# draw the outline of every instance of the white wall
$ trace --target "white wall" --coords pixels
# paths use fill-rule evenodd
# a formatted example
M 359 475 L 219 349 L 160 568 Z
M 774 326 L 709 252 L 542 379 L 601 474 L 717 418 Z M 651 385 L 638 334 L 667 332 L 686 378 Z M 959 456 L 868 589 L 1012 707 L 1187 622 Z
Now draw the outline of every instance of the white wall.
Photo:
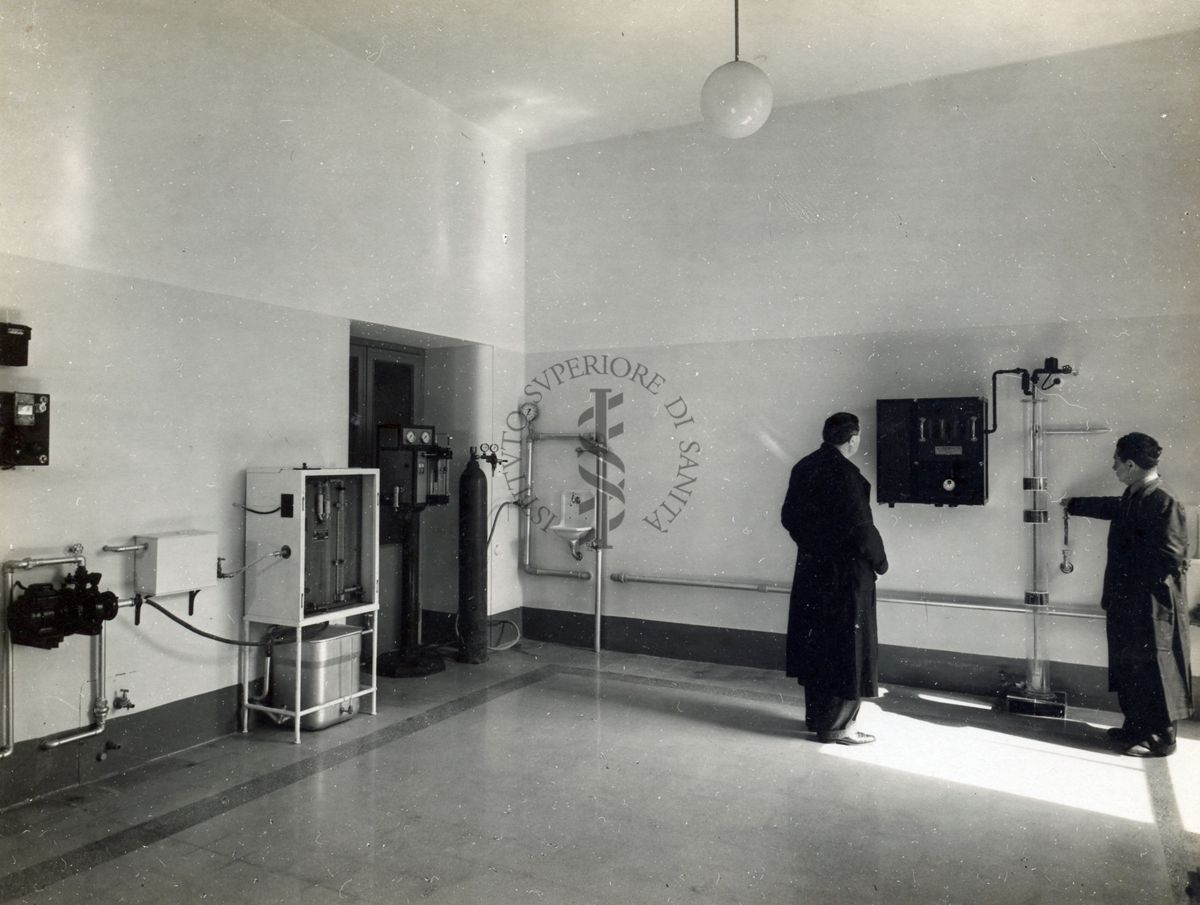
M 758 134 L 732 143 L 694 126 L 530 155 L 529 163 L 529 345 L 535 351 L 582 349 L 1042 323 L 1196 311 L 1197 211 L 1200 207 L 1200 123 L 1194 67 L 1200 36 L 1196 32 L 778 109 Z
M 482 444 L 501 445 L 505 420 L 522 385 L 524 358 L 518 353 L 490 346 L 460 346 L 428 350 L 426 354 L 425 391 L 425 420 L 450 436 L 454 456 L 451 462 L 451 503 L 444 507 L 429 507 L 422 516 L 422 605 L 425 609 L 456 613 L 458 606 L 457 573 L 459 482 L 473 446 L 482 454 Z M 488 613 L 499 613 L 522 606 L 518 577 L 517 520 L 515 508 L 503 505 L 510 497 L 504 485 L 503 473 L 485 462 L 479 462 L 488 482 L 487 529 L 496 528 L 488 557 Z
M 45 391 L 52 396 L 52 465 L 0 474 L 0 541 L 5 559 L 60 554 L 65 543 L 80 542 L 106 588 L 128 595 L 128 562 L 98 549 L 140 533 L 190 527 L 217 530 L 229 567 L 242 560 L 242 474 L 248 464 L 345 464 L 350 320 L 401 328 L 434 344 L 487 343 L 512 374 L 505 397 L 517 392 L 524 335 L 524 154 L 257 3 L 225 1 L 186 5 L 118 0 L 11 4 L 0 25 L 4 165 L 0 211 L 0 316 L 33 327 L 29 367 L 0 370 L 0 389 Z M 236 682 L 235 655 L 148 613 L 137 631 L 124 611 L 111 629 L 110 686 L 128 687 L 139 711 Z M 17 650 L 17 742 L 90 722 L 87 641 L 71 637 L 56 651 Z M 198 597 L 197 624 L 218 634 L 235 634 L 242 607 L 240 584 L 234 580 Z M 470 434 L 483 433 L 490 396 L 443 401 L 472 411 Z M 515 578 L 493 598 L 498 611 L 518 605 Z
M 4 387 L 49 393 L 51 399 L 50 466 L 4 471 L 0 544 L 4 559 L 62 556 L 69 544 L 82 544 L 90 570 L 102 573 L 101 587 L 127 599 L 134 593 L 131 555 L 101 552 L 102 545 L 130 544 L 134 536 L 190 528 L 215 531 L 227 571 L 243 563 L 244 469 L 250 465 L 345 465 L 347 323 L 339 319 L 40 262 L 26 262 L 5 269 L 5 283 L 39 303 L 25 312 L 34 329 L 28 368 L 3 370 Z M 108 688 L 129 688 L 132 700 L 142 709 L 231 685 L 238 680 L 235 649 L 200 639 L 147 608 L 138 629 L 128 608 L 108 625 Z M 17 739 L 24 739 L 87 724 L 91 720 L 90 639 L 73 635 L 54 651 L 15 647 Z M 211 633 L 238 639 L 242 606 L 241 578 L 221 582 L 198 595 L 193 623 Z M 14 573 L 22 583 L 57 580 L 57 568 Z M 187 596 L 161 600 L 186 619 Z
M 874 404 L 879 397 L 989 395 L 992 370 L 1038 366 L 1051 355 L 1079 369 L 1046 404 L 1048 425 L 1111 427 L 1113 434 L 1048 440 L 1051 495 L 1118 492 L 1109 469 L 1115 437 L 1132 429 L 1152 433 L 1165 444 L 1163 474 L 1188 502 L 1200 502 L 1198 371 L 1200 275 L 1194 220 L 1200 205 L 1200 86 L 1189 75 L 1199 36 L 1190 34 L 925 82 L 776 111 L 761 132 L 740 142 L 719 141 L 696 127 L 530 155 L 528 380 L 543 379 L 544 430 L 573 430 L 595 386 L 622 387 L 624 434 L 613 443 L 626 464 L 629 519 L 615 534 L 605 571 L 790 581 L 793 550 L 777 521 L 790 464 L 818 444 L 821 422 L 833 410 L 857 411 L 869 429 L 860 464 L 872 480 Z M 1000 429 L 991 442 L 991 500 L 982 508 L 895 507 L 875 510 L 893 564 L 880 593 L 1020 603 L 1026 581 L 1020 390 L 1012 377 L 1001 379 Z M 609 614 L 774 632 L 785 628 L 784 596 L 608 583 Z M 1024 621 L 889 607 L 881 616 L 884 642 L 983 653 L 1024 651 Z M 1077 570 L 1067 577 L 1052 569 L 1051 598 L 1056 607 L 1093 608 L 1099 593 L 1105 526 L 1073 520 Z M 1103 664 L 1100 620 L 1068 619 L 1054 624 L 1048 640 L 1053 657 L 1081 663 Z M 604 353 L 643 363 L 666 379 L 659 395 L 632 381 L 544 369 Z M 679 465 L 674 443 L 700 443 L 686 504 L 665 534 L 641 520 L 666 498 Z M 586 612 L 592 608 L 591 589 L 556 580 L 527 582 L 527 604 Z M 565 452 L 536 490 L 556 507 L 558 489 L 576 481 L 573 453 Z M 535 535 L 535 560 L 549 568 L 568 565 L 564 546 L 545 533 Z M 694 422 L 678 425 L 668 404 L 681 395 Z M 1058 541 L 1051 536 L 1046 553 L 1058 562 Z
M 0 77 L 4 81 L 5 203 L 0 209 L 0 252 L 431 333 L 520 348 L 523 342 L 523 153 L 377 71 L 364 56 L 352 57 L 257 3 L 232 0 L 183 5 L 157 2 L 51 0 L 8 9 L 0 33 Z

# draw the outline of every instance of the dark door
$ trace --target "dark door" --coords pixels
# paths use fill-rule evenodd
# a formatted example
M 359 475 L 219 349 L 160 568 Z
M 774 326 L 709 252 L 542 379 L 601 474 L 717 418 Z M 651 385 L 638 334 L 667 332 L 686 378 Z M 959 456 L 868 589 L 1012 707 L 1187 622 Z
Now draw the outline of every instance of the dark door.
M 349 449 L 348 463 L 350 467 L 377 468 L 376 447 L 376 429 L 379 424 L 413 424 L 417 419 L 423 355 L 418 352 L 390 347 L 351 343 L 349 389 L 350 396 Z
M 350 347 L 348 463 L 350 467 L 377 468 L 376 436 L 378 424 L 413 424 L 420 414 L 419 402 L 422 385 L 424 357 L 421 352 L 393 347 L 352 342 Z M 379 648 L 382 653 L 397 648 L 401 642 L 404 606 L 420 606 L 416 601 L 404 601 L 403 577 L 406 568 L 414 569 L 418 566 L 415 552 L 411 563 L 405 564 L 403 546 L 393 537 L 381 538 L 379 552 L 380 586 L 380 610 L 378 618 Z

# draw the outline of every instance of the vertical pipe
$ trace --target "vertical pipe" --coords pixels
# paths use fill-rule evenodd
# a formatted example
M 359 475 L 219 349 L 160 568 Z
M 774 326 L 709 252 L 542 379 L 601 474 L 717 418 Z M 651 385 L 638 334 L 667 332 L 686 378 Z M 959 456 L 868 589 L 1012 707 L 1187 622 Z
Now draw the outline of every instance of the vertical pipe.
M 1044 469 L 1043 400 L 1038 383 L 1034 380 L 1030 395 L 1026 402 L 1026 467 L 1024 485 L 1026 500 L 1024 519 L 1030 528 L 1029 543 L 1030 564 L 1025 599 L 1028 613 L 1026 690 L 1032 695 L 1047 697 L 1051 695 L 1042 643 L 1046 607 L 1049 601 L 1046 561 L 1042 551 L 1043 540 L 1049 517 L 1047 480 Z
M 594 618 L 594 650 L 598 655 L 601 650 L 604 584 L 603 569 L 604 550 L 607 546 L 608 526 L 608 498 L 604 491 L 607 480 L 607 448 L 608 436 L 606 426 L 603 431 L 598 430 L 594 442 L 596 462 L 596 499 L 594 511 L 595 524 L 593 545 L 596 551 L 596 562 Z M 597 421 L 598 428 L 604 423 L 598 414 Z
M 339 481 L 335 484 L 337 492 L 335 519 L 334 525 L 335 535 L 334 547 L 335 551 L 333 601 L 342 604 L 345 600 L 345 593 L 346 521 L 345 517 L 346 497 L 346 486 L 344 481 Z
M 241 734 L 248 734 L 248 729 L 249 677 L 249 673 L 252 663 L 250 655 L 247 648 L 239 645 L 238 650 L 239 669 L 241 676 L 241 701 L 239 730 Z M 239 639 L 244 641 L 248 639 L 249 627 L 243 617 L 240 630 Z
M 11 602 L 14 580 L 12 571 L 6 563 L 4 570 L 4 606 L 0 612 L 0 633 L 2 637 L 2 653 L 4 660 L 3 674 L 4 688 L 3 693 L 0 697 L 0 706 L 3 710 L 0 714 L 0 722 L 4 735 L 3 747 L 0 747 L 0 760 L 12 755 L 15 745 L 14 737 L 15 733 L 13 710 L 14 683 L 13 646 L 7 623 L 8 608 Z
M 522 567 L 527 569 L 531 563 L 531 541 L 533 508 L 531 499 L 528 505 L 521 507 L 522 515 L 519 525 L 520 540 L 520 555 Z M 532 494 L 533 462 L 534 445 L 532 424 L 526 424 L 525 431 L 522 441 L 522 459 L 525 471 L 524 478 L 524 487 L 520 488 L 519 492 Z
M 595 547 L 596 557 L 595 602 L 594 633 L 594 652 L 598 654 L 601 652 L 601 637 L 603 602 L 603 562 L 604 548 L 598 545 Z
M 294 704 L 294 743 L 300 745 L 301 719 L 300 715 L 301 705 L 301 686 L 303 667 L 302 626 L 298 624 L 295 628 L 295 661 Z
M 366 614 L 365 623 L 371 631 L 371 686 L 372 690 L 370 696 L 371 704 L 370 715 L 377 715 L 377 684 L 378 674 L 377 670 L 378 656 L 378 624 L 377 611 Z

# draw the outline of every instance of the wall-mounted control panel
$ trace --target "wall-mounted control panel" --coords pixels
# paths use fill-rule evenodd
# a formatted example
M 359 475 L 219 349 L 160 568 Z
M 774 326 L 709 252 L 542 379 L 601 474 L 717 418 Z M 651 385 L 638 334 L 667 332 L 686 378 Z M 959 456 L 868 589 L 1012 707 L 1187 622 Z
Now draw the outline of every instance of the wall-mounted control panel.
M 19 466 L 43 466 L 49 464 L 49 440 L 50 396 L 44 393 L 0 392 L 0 467 L 9 468 Z
M 877 400 L 877 499 L 880 504 L 913 503 L 953 506 L 985 504 L 988 491 L 987 458 L 987 401 L 976 397 L 937 398 Z

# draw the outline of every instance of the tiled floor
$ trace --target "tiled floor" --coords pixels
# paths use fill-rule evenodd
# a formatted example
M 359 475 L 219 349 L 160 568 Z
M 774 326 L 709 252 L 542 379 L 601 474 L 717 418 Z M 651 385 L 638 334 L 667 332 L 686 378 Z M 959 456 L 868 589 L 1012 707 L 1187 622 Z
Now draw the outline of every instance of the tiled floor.
M 778 673 L 586 651 L 527 642 L 476 667 L 449 662 L 446 671 L 423 679 L 384 680 L 378 713 L 305 735 L 297 747 L 286 730 L 268 729 L 216 741 L 119 777 L 0 814 L 0 902 L 51 903 L 538 903 L 956 903 L 1185 903 L 1188 873 L 1200 867 L 1200 724 L 1188 723 L 1173 758 L 1142 761 L 1112 753 L 1102 739 L 1112 714 L 1072 713 L 1068 723 L 997 714 L 982 701 L 899 688 L 865 707 L 860 724 L 880 737 L 877 744 L 855 748 L 818 744 L 803 731 L 802 693 Z

